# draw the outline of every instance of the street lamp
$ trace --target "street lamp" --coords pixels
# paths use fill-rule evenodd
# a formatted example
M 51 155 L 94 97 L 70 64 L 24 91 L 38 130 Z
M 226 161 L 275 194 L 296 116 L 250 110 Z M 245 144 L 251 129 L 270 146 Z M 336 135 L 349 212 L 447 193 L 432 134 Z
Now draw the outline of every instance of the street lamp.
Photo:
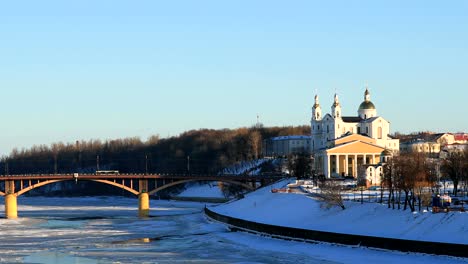
M 187 171 L 189 175 L 190 173 L 190 156 L 187 156 Z

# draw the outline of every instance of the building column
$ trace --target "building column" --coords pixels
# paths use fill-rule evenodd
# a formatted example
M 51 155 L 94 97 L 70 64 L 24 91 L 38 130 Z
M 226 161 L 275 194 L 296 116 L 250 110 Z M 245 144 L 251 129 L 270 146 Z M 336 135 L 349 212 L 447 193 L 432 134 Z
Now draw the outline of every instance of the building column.
M 357 154 L 354 155 L 353 170 L 353 175 L 356 179 L 357 176 L 358 156 Z
M 363 159 L 363 164 L 367 164 L 367 160 L 366 157 L 367 159 L 367 154 L 364 154 Z
M 328 157 L 326 153 L 323 155 L 322 156 L 322 161 L 321 159 L 322 165 L 322 172 L 325 177 L 329 176 L 327 174 L 327 169 L 328 165 L 327 164 L 328 162 L 327 157 Z
M 336 172 L 339 176 L 340 174 L 340 156 L 338 153 L 336 156 L 335 154 L 336 164 Z
M 349 169 L 348 159 L 348 155 L 345 155 L 345 161 L 344 166 L 345 164 L 345 171 L 344 169 L 345 175 L 346 176 L 348 176 L 349 172 L 349 171 L 348 167 Z
M 326 154 L 326 158 L 324 159 L 325 169 L 324 167 L 324 172 L 326 172 L 325 176 L 326 178 L 330 178 L 330 168 L 331 160 L 330 162 L 331 156 L 328 154 Z

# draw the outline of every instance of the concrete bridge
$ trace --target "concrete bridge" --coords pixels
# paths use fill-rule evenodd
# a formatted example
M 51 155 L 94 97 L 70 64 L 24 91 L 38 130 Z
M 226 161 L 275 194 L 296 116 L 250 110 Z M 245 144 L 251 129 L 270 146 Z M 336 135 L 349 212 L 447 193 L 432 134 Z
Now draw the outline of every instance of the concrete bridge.
M 32 190 L 46 185 L 64 181 L 92 181 L 110 185 L 123 189 L 137 196 L 139 213 L 139 217 L 148 217 L 150 208 L 149 197 L 159 191 L 180 184 L 198 181 L 215 181 L 238 185 L 242 186 L 249 190 L 254 190 L 258 187 L 264 186 L 278 180 L 284 178 L 284 176 L 246 176 L 224 175 L 173 175 L 151 174 L 120 174 L 116 172 L 104 172 L 106 173 L 86 174 L 54 174 L 10 175 L 0 176 L 0 186 L 3 182 L 4 189 L 0 189 L 0 196 L 5 196 L 5 218 L 14 219 L 18 217 L 17 204 L 17 197 L 26 193 Z

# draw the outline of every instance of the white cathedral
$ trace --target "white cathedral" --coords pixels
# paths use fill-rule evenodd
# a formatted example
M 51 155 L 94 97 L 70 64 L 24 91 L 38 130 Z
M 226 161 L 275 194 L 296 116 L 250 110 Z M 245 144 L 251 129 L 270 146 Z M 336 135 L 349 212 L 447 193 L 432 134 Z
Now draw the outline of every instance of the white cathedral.
M 342 109 L 337 94 L 335 94 L 330 114 L 322 115 L 322 110 L 319 101 L 318 95 L 315 96 L 315 103 L 312 109 L 311 130 L 311 152 L 314 158 L 314 168 L 317 173 L 323 175 L 327 178 L 342 176 L 351 176 L 356 178 L 359 173 L 365 173 L 369 185 L 376 185 L 380 184 L 380 178 L 382 171 L 382 163 L 386 158 L 394 153 L 399 151 L 399 140 L 390 137 L 390 123 L 382 117 L 378 116 L 375 105 L 370 101 L 370 91 L 366 88 L 364 95 L 364 100 L 359 107 L 357 116 L 342 116 Z

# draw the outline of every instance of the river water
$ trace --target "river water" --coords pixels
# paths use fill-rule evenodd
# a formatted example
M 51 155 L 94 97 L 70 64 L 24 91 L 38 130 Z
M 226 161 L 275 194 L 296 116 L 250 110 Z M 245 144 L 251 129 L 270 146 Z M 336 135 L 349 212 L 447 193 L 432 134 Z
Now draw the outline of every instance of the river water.
M 137 216 L 137 200 L 123 197 L 89 197 L 75 198 L 19 197 L 18 202 L 20 219 L 16 220 L 0 219 L 0 263 L 67 263 L 84 264 L 107 263 L 295 263 L 355 263 L 359 262 L 382 263 L 468 263 L 467 259 L 434 256 L 419 254 L 410 254 L 324 244 L 315 244 L 278 240 L 256 235 L 229 231 L 224 225 L 208 221 L 202 212 L 205 205 L 201 203 L 175 202 L 151 200 L 151 218 L 140 220 Z

